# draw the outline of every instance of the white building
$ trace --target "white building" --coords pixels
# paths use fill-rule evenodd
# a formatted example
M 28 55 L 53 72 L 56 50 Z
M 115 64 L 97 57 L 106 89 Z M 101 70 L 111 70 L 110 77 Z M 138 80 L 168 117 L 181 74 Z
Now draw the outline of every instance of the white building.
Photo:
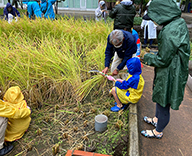
M 58 13 L 61 14 L 67 14 L 77 16 L 81 16 L 83 15 L 85 17 L 94 17 L 95 11 L 95 10 L 98 6 L 98 0 L 66 0 L 64 1 L 58 0 L 62 2 L 58 2 Z M 8 2 L 8 0 L 0 0 L 0 8 L 5 7 Z M 12 3 L 12 0 L 10 0 L 10 3 Z M 25 8 L 26 6 L 24 5 L 23 7 Z M 20 9 L 19 3 L 18 6 Z M 21 2 L 22 0 L 18 0 Z M 52 5 L 55 6 L 55 5 L 56 4 Z M 26 1 L 24 0 L 22 1 Z
M 91 11 L 95 10 L 98 6 L 98 0 L 65 0 L 63 3 L 63 1 L 58 3 L 58 9 L 61 10 L 59 9 L 64 10 L 82 10 L 87 11 L 85 10 Z M 5 7 L 8 2 L 8 0 L 0 0 L 0 7 Z M 12 0 L 9 1 L 12 3 Z M 18 0 L 20 1 L 22 0 Z

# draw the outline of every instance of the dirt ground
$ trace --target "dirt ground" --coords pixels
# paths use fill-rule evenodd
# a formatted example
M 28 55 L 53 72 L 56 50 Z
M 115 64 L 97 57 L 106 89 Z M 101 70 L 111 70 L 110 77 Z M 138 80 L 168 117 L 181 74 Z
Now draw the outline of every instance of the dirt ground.
M 126 110 L 118 112 L 111 112 L 110 109 L 114 104 L 114 99 L 108 95 L 109 88 L 106 88 L 107 92 L 98 93 L 91 96 L 85 101 L 82 103 L 74 103 L 67 100 L 63 103 L 52 102 L 48 101 L 44 103 L 41 109 L 36 108 L 32 108 L 31 122 L 28 130 L 22 138 L 18 140 L 13 143 L 15 149 L 7 156 L 52 156 L 50 155 L 64 156 L 69 149 L 75 149 L 94 152 L 97 153 L 108 154 L 116 156 L 127 156 L 128 136 L 128 107 Z M 104 114 L 108 117 L 107 130 L 102 133 L 96 132 L 94 126 L 95 122 L 94 117 L 99 114 Z

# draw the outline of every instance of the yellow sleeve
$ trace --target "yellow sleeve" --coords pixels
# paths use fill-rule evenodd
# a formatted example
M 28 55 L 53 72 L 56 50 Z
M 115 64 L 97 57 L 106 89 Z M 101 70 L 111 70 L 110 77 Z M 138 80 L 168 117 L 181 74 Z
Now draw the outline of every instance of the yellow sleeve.
M 31 110 L 27 108 L 23 108 L 21 109 L 17 109 L 15 112 L 14 116 L 13 116 L 10 118 L 16 119 L 20 118 L 24 118 L 28 117 L 31 113 Z
M 27 108 L 23 108 L 21 109 L 15 108 L 5 104 L 4 103 L 1 99 L 0 102 L 0 116 L 3 117 L 16 119 L 20 118 L 24 118 L 30 115 L 31 111 Z

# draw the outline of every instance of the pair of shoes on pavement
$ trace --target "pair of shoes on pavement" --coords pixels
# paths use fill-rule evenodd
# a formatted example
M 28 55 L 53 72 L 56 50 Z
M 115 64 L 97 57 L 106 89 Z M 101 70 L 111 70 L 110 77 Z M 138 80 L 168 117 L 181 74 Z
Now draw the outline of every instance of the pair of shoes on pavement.
M 117 112 L 125 108 L 126 106 L 127 105 L 123 105 L 121 108 L 117 106 L 117 103 L 115 101 L 114 105 L 116 106 L 112 107 L 111 106 L 111 111 L 116 112 Z
M 10 146 L 5 146 L 1 149 L 0 150 L 0 156 L 3 156 L 7 154 L 13 149 L 13 145 L 8 145 Z
M 151 131 L 152 135 L 151 135 L 146 131 L 148 130 L 145 130 L 141 131 L 141 134 L 148 138 L 154 138 L 161 139 L 163 136 L 163 132 L 161 132 L 161 133 L 156 135 L 154 132 L 154 130 L 149 130 L 147 131 Z
M 155 135 L 155 134 L 153 130 L 148 130 L 151 131 L 152 135 L 149 135 L 147 132 L 147 130 L 143 130 L 142 132 L 141 130 L 141 134 L 148 138 L 154 138 L 161 139 L 163 136 L 163 132 L 159 133 L 161 134 Z M 157 123 L 153 121 L 153 118 L 150 118 L 146 116 L 143 117 L 145 118 L 143 118 L 145 122 L 154 126 L 155 127 L 157 127 Z
M 150 118 L 146 116 L 143 117 L 145 118 L 143 118 L 145 122 L 154 126 L 155 127 L 157 127 L 157 123 L 153 121 L 153 118 Z

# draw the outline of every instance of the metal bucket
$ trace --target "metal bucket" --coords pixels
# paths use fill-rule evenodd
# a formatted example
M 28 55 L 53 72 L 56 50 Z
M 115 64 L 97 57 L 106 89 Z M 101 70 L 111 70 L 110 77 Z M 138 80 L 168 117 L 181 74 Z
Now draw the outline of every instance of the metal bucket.
M 102 132 L 106 130 L 107 129 L 107 125 L 108 117 L 102 114 L 98 115 L 95 117 L 95 131 Z

